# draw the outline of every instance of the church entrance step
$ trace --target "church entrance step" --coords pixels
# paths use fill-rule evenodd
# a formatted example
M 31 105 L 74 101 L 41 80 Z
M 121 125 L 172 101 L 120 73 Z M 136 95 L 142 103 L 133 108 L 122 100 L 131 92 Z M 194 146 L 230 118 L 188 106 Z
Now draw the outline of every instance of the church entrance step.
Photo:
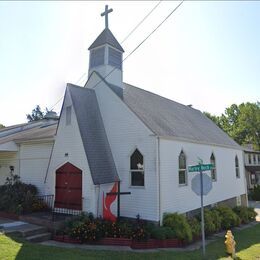
M 33 214 L 20 216 L 20 220 L 33 224 L 41 226 L 46 228 L 50 231 L 52 231 L 59 228 L 63 225 L 64 221 L 53 221 L 52 216 L 52 214 L 48 213 L 50 214 Z
M 36 226 L 36 227 L 22 231 L 21 233 L 23 237 L 28 237 L 36 235 L 45 233 L 47 232 L 47 228 L 46 227 Z
M 45 233 L 37 234 L 32 236 L 26 237 L 26 240 L 32 242 L 43 242 L 51 239 L 52 234 L 48 232 L 49 233 Z

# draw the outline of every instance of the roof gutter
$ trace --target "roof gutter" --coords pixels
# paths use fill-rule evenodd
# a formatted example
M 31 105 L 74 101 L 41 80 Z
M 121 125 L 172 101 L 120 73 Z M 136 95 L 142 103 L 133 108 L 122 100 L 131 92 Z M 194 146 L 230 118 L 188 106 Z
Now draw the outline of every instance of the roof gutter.
M 16 139 L 12 140 L 17 144 L 28 143 L 38 143 L 49 142 L 53 142 L 55 140 L 55 136 L 52 136 L 48 137 L 39 138 L 25 139 Z
M 174 136 L 169 136 L 159 135 L 160 138 L 167 140 L 173 140 L 177 141 L 193 143 L 198 144 L 208 145 L 222 147 L 232 149 L 244 151 L 243 147 L 238 144 L 233 146 L 232 145 L 228 145 L 222 144 L 213 143 L 202 141 L 190 139 Z

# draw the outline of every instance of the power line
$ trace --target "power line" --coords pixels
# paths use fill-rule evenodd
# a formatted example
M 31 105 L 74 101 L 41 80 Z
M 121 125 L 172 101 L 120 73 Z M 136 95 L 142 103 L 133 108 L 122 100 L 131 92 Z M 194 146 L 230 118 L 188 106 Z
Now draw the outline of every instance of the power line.
M 124 58 L 121 64 L 135 52 L 149 37 L 159 29 L 166 20 L 181 6 L 184 1 L 185 0 L 183 0 L 168 14 L 156 28 L 149 34 Z M 145 17 L 128 35 L 123 41 L 125 41 L 141 24 L 158 6 L 161 2 L 162 0 L 161 1 L 155 5 L 155 6 Z M 103 78 L 105 79 L 114 72 L 116 68 L 114 68 Z M 64 97 L 61 97 L 52 107 L 50 110 L 54 108 L 62 99 Z M 95 87 L 103 81 L 101 80 L 95 84 L 94 87 Z M 86 74 L 85 72 L 79 79 L 78 81 Z
M 49 109 L 50 111 L 62 100 L 63 96 Z
M 163 0 L 160 0 L 151 10 L 142 20 L 138 23 L 126 37 L 122 40 L 120 44 L 121 44 L 126 41 L 135 30 L 148 18 L 151 14 L 159 5 Z
M 151 35 L 156 32 L 157 28 L 158 30 L 164 22 L 166 22 L 167 19 L 179 8 L 184 1 L 185 0 L 183 0 L 171 11 L 159 25 L 145 38 L 144 39 L 141 43 L 137 45 L 138 46 L 134 48 L 126 57 L 127 58 L 124 58 L 123 62 L 137 50 Z
M 164 0 L 160 0 L 148 13 L 135 27 L 131 30 L 128 34 L 120 43 L 121 44 L 127 40 L 134 32 L 152 13 L 159 5 Z M 77 84 L 81 81 L 83 80 L 83 75 L 84 77 L 86 73 L 84 73 L 75 84 Z
M 163 0 L 160 0 L 151 10 L 140 22 L 136 25 L 124 39 L 125 40 L 121 41 L 121 44 L 127 40 L 141 24 L 146 20 L 159 5 Z M 87 72 L 83 73 L 79 79 L 77 80 L 75 84 L 76 84 L 80 83 L 83 79 L 83 77 L 87 74 L 85 73 Z M 51 110 L 62 100 L 63 96 L 49 109 Z
M 77 80 L 75 84 L 78 84 L 81 80 L 83 77 L 84 75 L 85 77 L 86 73 L 87 72 L 83 73 L 83 75 Z
M 164 22 L 166 22 L 167 19 L 179 8 L 184 1 L 185 0 L 182 0 L 162 21 L 150 34 L 143 39 L 145 40 L 143 40 L 128 54 L 123 60 L 121 64 L 123 64 L 124 61 L 128 58 L 143 44 L 152 34 L 156 32 L 157 28 L 158 30 Z M 110 75 L 111 75 L 116 68 L 116 67 L 112 69 L 104 78 L 105 79 Z M 103 81 L 101 80 L 95 84 L 94 87 L 95 87 L 100 83 Z

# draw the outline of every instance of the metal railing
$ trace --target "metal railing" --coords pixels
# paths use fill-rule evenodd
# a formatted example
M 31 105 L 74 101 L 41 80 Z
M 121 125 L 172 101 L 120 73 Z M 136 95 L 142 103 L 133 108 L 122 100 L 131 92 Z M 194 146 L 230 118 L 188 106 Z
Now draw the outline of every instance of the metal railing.
M 57 220 L 61 218 L 64 218 L 72 216 L 77 216 L 82 214 L 83 210 L 83 202 L 84 198 L 82 198 L 81 206 L 80 208 L 82 209 L 79 209 L 65 208 L 66 205 L 65 204 L 63 209 L 63 207 L 56 207 L 54 202 L 54 205 L 52 211 L 52 219 L 53 221 Z
M 54 195 L 39 195 L 41 196 L 36 196 L 37 200 L 40 202 L 39 205 L 39 211 L 47 211 L 52 212 L 54 203 Z

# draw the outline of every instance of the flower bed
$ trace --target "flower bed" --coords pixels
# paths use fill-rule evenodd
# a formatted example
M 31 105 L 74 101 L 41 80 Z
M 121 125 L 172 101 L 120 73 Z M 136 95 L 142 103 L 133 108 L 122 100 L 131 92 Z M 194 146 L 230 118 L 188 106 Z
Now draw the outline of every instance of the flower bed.
M 127 238 L 102 238 L 102 239 L 96 242 L 99 245 L 105 245 L 122 246 L 131 246 L 132 242 L 132 240 Z
M 133 240 L 131 246 L 132 249 L 151 249 L 158 248 L 158 245 L 157 240 L 153 239 L 150 239 L 146 241 L 139 241 Z
M 159 245 L 158 247 L 161 248 L 178 248 L 186 246 L 184 245 L 186 244 L 182 241 L 178 239 L 174 239 L 173 237 L 173 239 L 157 240 Z
M 0 211 L 0 217 L 6 218 L 14 220 L 19 220 L 19 215 L 18 215 L 14 213 L 10 213 L 2 211 Z
M 94 218 L 93 214 L 83 214 L 69 221 L 62 230 L 56 232 L 63 236 L 54 236 L 54 240 L 70 243 L 81 243 L 95 245 L 127 246 L 136 249 L 174 248 L 183 247 L 200 239 L 201 233 L 199 220 L 199 216 L 188 218 L 184 215 L 176 213 L 164 214 L 163 222 L 163 226 L 159 226 L 140 219 L 138 216 L 136 220 L 123 220 L 112 222 L 99 218 Z M 205 209 L 205 233 L 208 235 L 239 225 L 241 222 L 246 223 L 254 220 L 255 214 L 253 209 L 242 207 L 237 207 L 233 210 L 225 206 L 218 206 L 211 210 Z
M 97 245 L 101 245 L 122 246 L 128 246 L 132 248 L 133 249 L 146 249 L 165 248 L 177 248 L 185 246 L 185 243 L 177 239 L 168 239 L 162 240 L 154 239 L 150 239 L 146 241 L 141 241 L 133 240 L 125 238 L 102 238 L 101 240 L 89 242 L 85 242 L 85 244 Z M 76 239 L 70 237 L 66 235 L 55 235 L 52 239 L 59 242 L 70 243 L 74 243 L 81 244 L 82 242 Z

